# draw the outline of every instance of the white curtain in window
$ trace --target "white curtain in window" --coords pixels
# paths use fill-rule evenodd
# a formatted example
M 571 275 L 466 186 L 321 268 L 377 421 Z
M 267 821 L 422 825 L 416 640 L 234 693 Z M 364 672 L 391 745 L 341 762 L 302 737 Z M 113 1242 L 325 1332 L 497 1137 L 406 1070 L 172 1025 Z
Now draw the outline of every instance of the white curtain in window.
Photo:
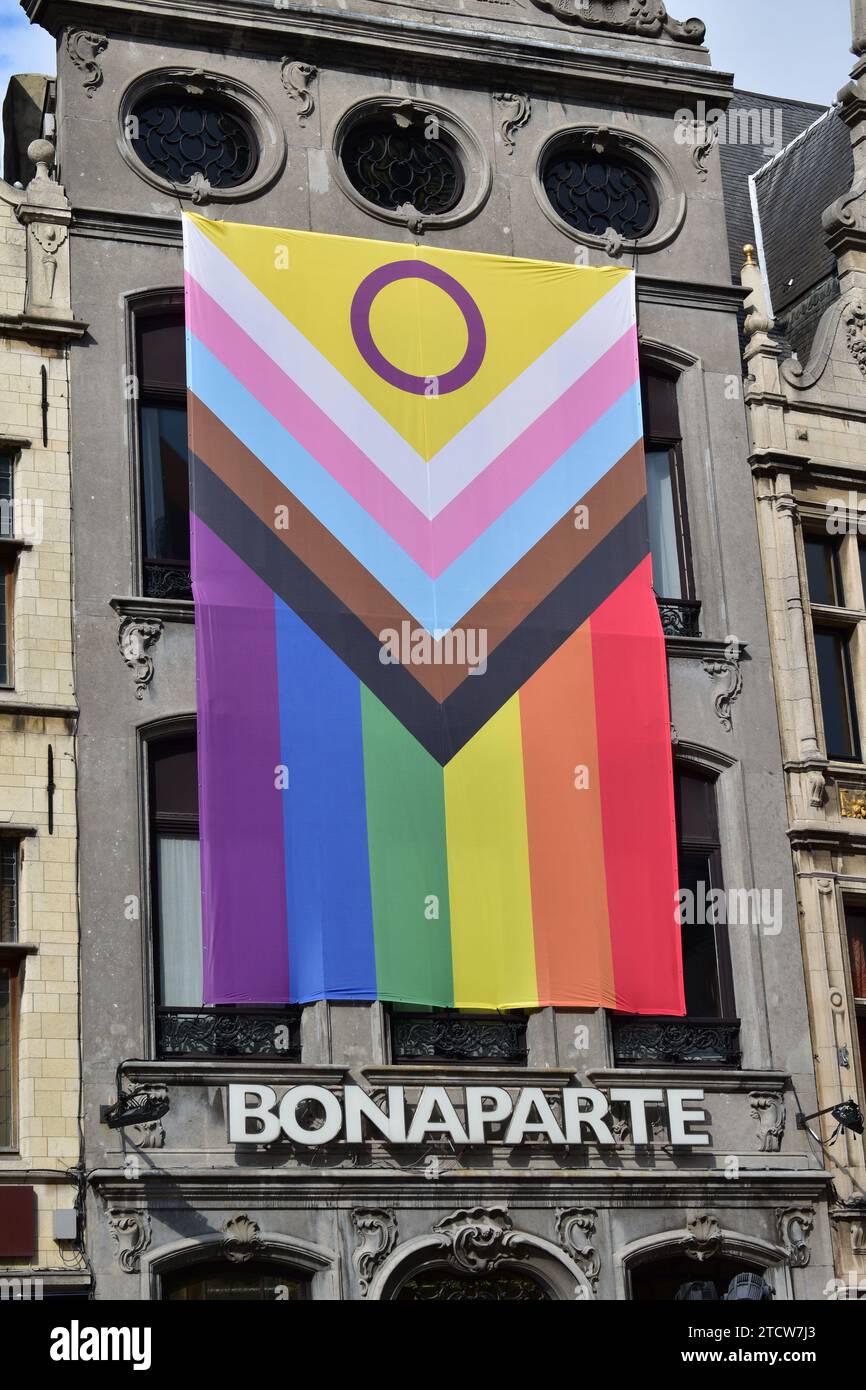
M 669 451 L 648 451 L 646 457 L 648 518 L 653 569 L 653 582 L 656 593 L 662 598 L 679 599 L 683 598 L 677 539 L 677 523 Z
M 160 834 L 157 838 L 157 870 L 159 889 L 160 980 L 160 1004 L 172 1006 L 200 1006 L 202 1002 L 202 953 L 199 842 L 193 838 Z

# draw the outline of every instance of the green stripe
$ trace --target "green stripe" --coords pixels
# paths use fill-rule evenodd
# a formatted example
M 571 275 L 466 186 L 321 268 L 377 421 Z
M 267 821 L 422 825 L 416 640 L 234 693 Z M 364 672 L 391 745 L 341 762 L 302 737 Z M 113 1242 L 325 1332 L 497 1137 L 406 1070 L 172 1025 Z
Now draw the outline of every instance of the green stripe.
M 367 819 L 378 998 L 423 1005 L 454 1006 L 443 775 L 442 768 L 373 694 L 362 683 L 361 696 Z

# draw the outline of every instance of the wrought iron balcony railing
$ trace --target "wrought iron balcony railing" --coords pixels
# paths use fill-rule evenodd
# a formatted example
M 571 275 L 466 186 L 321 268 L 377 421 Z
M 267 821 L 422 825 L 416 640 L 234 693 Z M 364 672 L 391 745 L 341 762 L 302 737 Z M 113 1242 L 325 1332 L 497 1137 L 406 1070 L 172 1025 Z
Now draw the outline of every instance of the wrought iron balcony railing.
M 149 598 L 164 599 L 192 599 L 191 571 L 189 567 L 153 562 L 144 562 L 144 595 Z
M 698 638 L 702 635 L 700 626 L 701 602 L 686 600 L 670 600 L 658 598 L 663 632 L 667 637 L 687 637 Z
M 527 1054 L 525 1018 L 504 1016 L 492 1017 L 455 1014 L 419 1014 L 395 1011 L 391 1015 L 391 1053 L 393 1062 L 478 1062 L 491 1061 L 526 1064 Z
M 712 1020 L 688 1018 L 629 1018 L 612 1019 L 615 1064 L 622 1066 L 694 1066 L 739 1068 L 741 1061 L 739 1020 Z
M 292 1061 L 300 1061 L 300 1012 L 296 1009 L 238 1008 L 234 1007 L 190 1008 L 163 1007 L 157 1008 L 157 1053 L 160 1058 L 179 1058 L 222 1059 L 233 1057 L 260 1057 Z

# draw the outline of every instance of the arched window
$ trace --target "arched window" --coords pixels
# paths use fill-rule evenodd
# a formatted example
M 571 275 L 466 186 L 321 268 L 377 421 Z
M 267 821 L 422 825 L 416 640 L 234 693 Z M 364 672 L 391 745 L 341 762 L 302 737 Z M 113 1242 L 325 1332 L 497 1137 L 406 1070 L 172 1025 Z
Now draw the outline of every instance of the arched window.
M 162 1057 L 198 1056 L 203 1057 L 251 1056 L 297 1059 L 300 1054 L 300 1016 L 298 1008 L 204 1004 L 196 734 L 188 729 L 149 738 L 146 745 L 147 756 L 155 1026 L 157 1054 Z
M 223 1259 L 204 1263 L 197 1263 L 168 1271 L 161 1276 L 162 1299 L 168 1301 L 302 1301 L 310 1298 L 310 1274 L 270 1260 L 251 1260 L 234 1264 Z
M 552 1297 L 542 1284 L 525 1270 L 509 1269 L 474 1275 L 444 1267 L 431 1269 L 411 1275 L 394 1295 L 394 1301 L 549 1301 Z
M 189 469 L 188 462 L 184 316 L 182 295 L 173 293 L 134 310 L 134 341 L 137 394 L 138 451 L 140 464 L 140 498 L 142 577 L 145 596 L 170 599 L 190 599 Z
M 654 588 L 659 599 L 665 632 L 673 636 L 698 636 L 700 605 L 696 598 L 686 497 L 682 442 L 675 377 L 646 363 L 642 367 L 641 379 L 647 484 L 647 506 Z
M 772 1287 L 766 1276 L 767 1268 L 734 1255 L 720 1255 L 708 1261 L 697 1262 L 684 1253 L 677 1253 L 639 1263 L 631 1272 L 631 1296 L 634 1301 L 768 1301 L 772 1296 Z

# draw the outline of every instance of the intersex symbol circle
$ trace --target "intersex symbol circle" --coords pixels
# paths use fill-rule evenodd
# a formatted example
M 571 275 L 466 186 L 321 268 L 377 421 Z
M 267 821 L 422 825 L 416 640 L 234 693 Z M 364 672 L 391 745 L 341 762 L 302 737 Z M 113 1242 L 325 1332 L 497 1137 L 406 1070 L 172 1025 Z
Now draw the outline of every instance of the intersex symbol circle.
M 355 293 L 350 312 L 350 324 L 355 343 L 367 364 L 386 382 L 406 392 L 422 395 L 444 395 L 463 387 L 473 378 L 481 366 L 486 350 L 486 331 L 480 310 L 468 291 L 453 277 L 436 267 L 417 261 L 405 260 L 378 267 L 363 280 Z M 468 337 L 466 349 L 460 362 L 447 372 L 435 378 L 414 375 L 396 367 L 385 358 L 374 342 L 370 328 L 370 314 L 374 300 L 385 287 L 399 280 L 415 278 L 427 281 L 447 293 L 462 313 L 466 325 Z M 431 383 L 435 383 L 435 390 L 431 392 Z

